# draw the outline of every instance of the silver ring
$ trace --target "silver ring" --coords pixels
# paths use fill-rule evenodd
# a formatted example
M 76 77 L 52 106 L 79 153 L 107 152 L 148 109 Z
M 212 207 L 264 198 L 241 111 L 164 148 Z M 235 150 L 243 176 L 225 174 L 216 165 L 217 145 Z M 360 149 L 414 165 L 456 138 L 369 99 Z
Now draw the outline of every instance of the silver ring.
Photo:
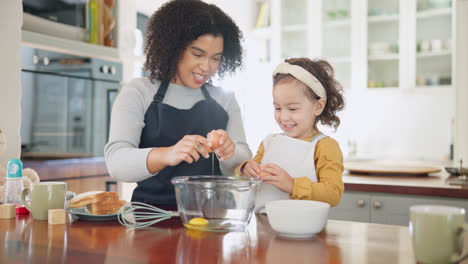
M 201 150 L 202 148 L 201 144 L 197 144 L 196 148 L 197 150 Z

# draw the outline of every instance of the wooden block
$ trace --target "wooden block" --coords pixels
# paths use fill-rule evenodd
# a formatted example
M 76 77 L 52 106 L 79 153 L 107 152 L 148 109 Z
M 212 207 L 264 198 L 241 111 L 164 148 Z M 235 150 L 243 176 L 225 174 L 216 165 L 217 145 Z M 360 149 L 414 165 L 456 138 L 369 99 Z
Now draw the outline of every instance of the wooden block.
M 66 222 L 66 211 L 63 209 L 49 209 L 48 212 L 48 223 L 53 225 L 58 224 L 65 224 Z
M 6 219 L 15 218 L 16 216 L 16 205 L 14 204 L 1 204 L 0 207 L 0 219 Z

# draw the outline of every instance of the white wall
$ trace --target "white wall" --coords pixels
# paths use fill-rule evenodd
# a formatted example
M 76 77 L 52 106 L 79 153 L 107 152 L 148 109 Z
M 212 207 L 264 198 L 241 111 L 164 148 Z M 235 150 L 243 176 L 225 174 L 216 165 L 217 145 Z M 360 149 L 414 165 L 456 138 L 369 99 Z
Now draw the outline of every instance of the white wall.
M 125 83 L 131 79 L 133 75 L 134 60 L 133 55 L 133 51 L 135 46 L 136 12 L 136 6 L 134 1 L 118 1 L 117 16 L 117 45 L 118 47 L 120 60 L 122 61 L 123 67 L 123 82 Z
M 454 63 L 455 70 L 454 79 L 455 86 L 457 87 L 456 94 L 456 116 L 455 123 L 456 127 L 455 140 L 456 145 L 455 152 L 455 161 L 462 159 L 465 165 L 468 164 L 468 86 L 468 73 L 467 75 L 468 66 L 468 0 L 458 0 L 456 3 L 456 11 L 455 20 L 457 24 L 465 26 L 456 28 L 456 31 L 454 44 L 456 53 Z
M 21 38 L 22 14 L 22 5 L 21 1 L 15 0 L 7 0 L 2 2 L 0 10 L 0 34 L 3 38 L 0 42 L 0 57 L 2 61 L 0 64 L 0 128 L 6 136 L 7 147 L 5 153 L 0 153 L 0 166 L 3 167 L 6 161 L 11 158 L 19 158 L 21 149 L 20 144 L 20 115 L 21 111 L 20 106 L 21 91 L 20 78 L 20 54 L 19 50 Z
M 453 130 L 451 122 L 454 117 L 454 90 L 449 88 L 427 88 L 433 90 L 428 92 L 423 89 L 412 92 L 373 90 L 348 91 L 345 96 L 346 102 L 346 107 L 342 114 L 342 124 L 334 136 L 339 140 L 345 156 L 353 150 L 348 147 L 348 141 L 356 142 L 356 151 L 357 156 L 397 159 L 428 160 L 447 160 L 449 156 L 449 148 L 452 137 Z
M 123 78 L 122 83 L 126 83 L 132 79 L 134 67 L 134 57 L 133 52 L 135 44 L 136 15 L 137 14 L 136 3 L 133 1 L 118 1 L 117 15 L 118 19 L 117 26 L 117 44 L 119 51 L 119 56 L 123 65 Z M 118 188 L 121 198 L 130 202 L 133 190 L 136 186 L 136 183 L 127 183 L 119 182 Z M 140 4 L 143 1 L 139 0 Z

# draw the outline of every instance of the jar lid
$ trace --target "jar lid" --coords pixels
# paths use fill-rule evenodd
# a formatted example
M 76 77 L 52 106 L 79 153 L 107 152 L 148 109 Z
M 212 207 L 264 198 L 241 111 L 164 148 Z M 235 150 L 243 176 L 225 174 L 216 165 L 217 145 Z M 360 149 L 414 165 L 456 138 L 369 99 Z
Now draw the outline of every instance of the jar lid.
M 13 158 L 14 159 L 10 159 L 7 165 L 7 178 L 22 178 L 23 176 L 23 165 L 21 161 L 19 159 Z

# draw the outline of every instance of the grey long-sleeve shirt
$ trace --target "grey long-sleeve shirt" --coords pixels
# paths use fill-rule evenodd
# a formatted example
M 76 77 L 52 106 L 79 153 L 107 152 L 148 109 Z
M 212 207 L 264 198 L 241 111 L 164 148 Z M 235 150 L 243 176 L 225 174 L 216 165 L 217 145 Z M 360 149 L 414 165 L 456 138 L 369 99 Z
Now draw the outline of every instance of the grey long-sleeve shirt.
M 104 150 L 106 164 L 111 176 L 120 181 L 129 182 L 138 182 L 153 176 L 147 169 L 146 161 L 151 148 L 139 149 L 140 138 L 144 123 L 144 116 L 161 82 L 153 84 L 146 78 L 137 78 L 122 87 L 115 101 L 112 109 L 109 138 Z M 240 109 L 233 93 L 211 85 L 207 84 L 207 89 L 211 97 L 227 111 L 229 118 L 226 130 L 236 144 L 234 156 L 227 160 L 220 162 L 221 172 L 225 175 L 233 175 L 235 168 L 243 161 L 250 159 L 252 155 L 246 141 Z M 201 89 L 194 89 L 170 83 L 163 103 L 179 109 L 190 109 L 198 102 L 205 99 Z

